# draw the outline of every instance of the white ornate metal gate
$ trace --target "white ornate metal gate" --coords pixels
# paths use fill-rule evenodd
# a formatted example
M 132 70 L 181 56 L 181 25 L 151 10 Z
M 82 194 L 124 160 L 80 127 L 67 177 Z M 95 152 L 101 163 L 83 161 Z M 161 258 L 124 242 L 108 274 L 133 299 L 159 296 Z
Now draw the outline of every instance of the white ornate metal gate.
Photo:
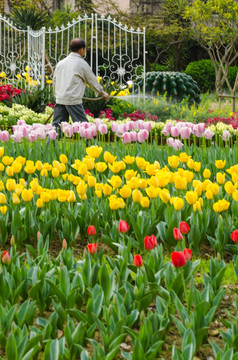
M 26 66 L 28 66 L 28 84 L 40 83 L 44 89 L 46 76 L 51 80 L 57 62 L 65 57 L 69 54 L 69 45 L 72 38 L 81 37 L 85 39 L 87 44 L 87 51 L 85 57 L 96 75 L 100 75 L 105 80 L 109 80 L 117 82 L 121 85 L 133 80 L 139 74 L 145 74 L 145 30 L 129 28 L 111 17 L 97 16 L 97 14 L 90 14 L 92 15 L 79 16 L 77 20 L 55 29 L 47 29 L 43 28 L 38 31 L 34 31 L 29 28 L 26 30 L 17 29 L 11 21 L 5 17 L 0 15 L 0 72 L 6 72 L 6 78 L 1 82 L 13 83 L 17 83 L 19 77 L 26 77 Z M 133 84 L 133 92 L 140 93 L 140 89 L 135 89 Z

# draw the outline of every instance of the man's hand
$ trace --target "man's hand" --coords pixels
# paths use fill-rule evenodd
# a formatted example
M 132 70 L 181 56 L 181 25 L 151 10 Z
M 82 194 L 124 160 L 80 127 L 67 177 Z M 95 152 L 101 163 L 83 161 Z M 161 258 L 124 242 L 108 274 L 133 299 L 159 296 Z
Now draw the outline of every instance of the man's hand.
M 110 96 L 107 92 L 103 91 L 102 90 L 102 94 L 101 92 L 103 98 L 109 100 L 110 98 Z

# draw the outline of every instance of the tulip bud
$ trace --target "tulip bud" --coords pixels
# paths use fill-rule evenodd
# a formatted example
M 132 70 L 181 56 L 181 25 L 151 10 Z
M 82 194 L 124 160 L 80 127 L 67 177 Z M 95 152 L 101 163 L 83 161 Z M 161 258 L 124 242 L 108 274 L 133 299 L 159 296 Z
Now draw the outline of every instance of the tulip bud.
M 145 318 L 145 314 L 143 310 L 142 309 L 140 316 L 140 321 L 143 322 Z
M 113 297 L 113 302 L 112 300 L 114 306 L 115 305 L 117 304 L 117 296 L 116 293 Z
M 10 241 L 10 245 L 13 246 L 15 245 L 15 239 L 13 235 L 12 234 Z
M 134 294 L 136 298 L 138 295 L 138 288 L 135 284 L 134 290 Z
M 188 318 L 186 318 L 185 321 L 185 327 L 187 330 L 190 326 L 190 322 Z
M 4 251 L 2 257 L 2 263 L 5 264 L 9 264 L 11 259 L 10 260 L 10 256 L 8 252 L 6 251 Z
M 89 225 L 87 229 L 87 233 L 89 236 L 93 236 L 96 235 L 96 230 L 94 225 Z
M 134 255 L 134 264 L 136 267 L 140 267 L 143 266 L 143 261 L 141 256 L 139 255 Z
M 128 223 L 126 221 L 122 220 L 120 220 L 119 223 L 118 229 L 120 233 L 126 233 L 128 231 L 129 227 Z
M 64 238 L 62 242 L 62 247 L 63 249 L 67 249 L 67 242 L 65 238 Z
M 40 231 L 38 229 L 37 234 L 37 240 L 39 240 L 42 235 Z

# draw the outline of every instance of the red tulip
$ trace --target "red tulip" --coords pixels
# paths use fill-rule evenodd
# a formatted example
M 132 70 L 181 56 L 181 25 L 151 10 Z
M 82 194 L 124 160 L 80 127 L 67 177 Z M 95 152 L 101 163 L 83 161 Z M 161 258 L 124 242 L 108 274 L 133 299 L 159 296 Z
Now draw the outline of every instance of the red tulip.
M 182 251 L 176 252 L 176 251 L 171 253 L 171 258 L 172 262 L 175 267 L 181 267 L 185 265 L 186 263 L 186 258 L 183 252 Z
M 192 252 L 191 249 L 186 249 L 186 247 L 183 251 L 183 252 L 185 256 L 186 260 L 190 260 L 192 256 Z
M 88 244 L 87 247 L 87 251 L 91 254 L 95 254 L 97 250 L 97 243 L 90 243 L 92 244 Z
M 141 267 L 143 265 L 143 261 L 141 256 L 139 255 L 135 255 L 134 258 L 134 265 L 137 267 Z
M 238 230 L 234 230 L 236 231 L 233 231 L 231 235 L 231 239 L 235 242 L 238 242 Z
M 63 249 L 67 249 L 67 242 L 65 238 L 64 238 L 62 242 L 62 247 Z
M 10 256 L 8 252 L 6 251 L 4 251 L 2 257 L 2 263 L 5 264 L 9 264 L 11 259 L 10 260 Z
M 87 233 L 89 236 L 93 236 L 96 235 L 96 230 L 94 225 L 89 225 L 87 229 Z
M 187 234 L 189 232 L 190 228 L 188 224 L 189 223 L 187 223 L 183 221 L 181 221 L 180 224 L 180 226 L 179 226 L 181 234 Z
M 178 228 L 174 228 L 173 231 L 173 235 L 175 240 L 182 240 L 183 239 L 183 235 L 182 234 Z
M 152 236 L 146 236 L 144 239 L 144 245 L 146 250 L 150 250 L 157 246 L 157 241 L 155 235 L 150 235 Z
M 119 223 L 118 229 L 120 233 L 126 233 L 128 231 L 129 227 L 128 223 L 126 221 L 122 220 L 120 220 Z

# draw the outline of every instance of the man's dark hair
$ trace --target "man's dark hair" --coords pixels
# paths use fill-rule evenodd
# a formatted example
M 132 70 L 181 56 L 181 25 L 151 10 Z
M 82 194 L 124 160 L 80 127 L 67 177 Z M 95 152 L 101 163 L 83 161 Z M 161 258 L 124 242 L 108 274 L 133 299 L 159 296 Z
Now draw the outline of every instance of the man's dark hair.
M 70 43 L 70 48 L 71 52 L 79 52 L 77 51 L 81 49 L 81 48 L 85 49 L 86 45 L 86 43 L 84 39 L 80 38 L 77 38 L 73 39 Z

